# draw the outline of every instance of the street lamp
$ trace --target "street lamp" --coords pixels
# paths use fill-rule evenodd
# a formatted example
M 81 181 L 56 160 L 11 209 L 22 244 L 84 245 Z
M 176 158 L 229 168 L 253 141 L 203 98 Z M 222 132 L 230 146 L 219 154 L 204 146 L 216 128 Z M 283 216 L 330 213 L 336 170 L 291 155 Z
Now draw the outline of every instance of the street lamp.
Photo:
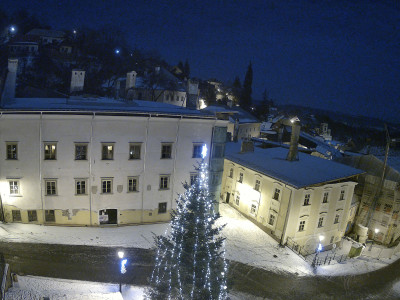
M 371 251 L 372 249 L 373 244 L 376 236 L 379 232 L 379 229 L 377 228 L 374 229 L 374 234 L 372 238 L 372 242 L 371 243 L 368 251 Z
M 127 259 L 124 259 L 124 252 L 122 251 L 118 251 L 118 256 L 120 259 L 120 274 L 121 272 L 119 283 L 119 290 L 121 294 L 122 292 L 122 275 L 126 273 L 127 270 L 126 269 Z
M 321 252 L 323 248 L 323 247 L 321 243 L 324 239 L 324 237 L 325 236 L 321 235 L 319 237 L 319 243 L 316 250 L 316 253 L 313 260 L 312 265 L 313 268 L 316 268 L 317 257 L 320 251 Z

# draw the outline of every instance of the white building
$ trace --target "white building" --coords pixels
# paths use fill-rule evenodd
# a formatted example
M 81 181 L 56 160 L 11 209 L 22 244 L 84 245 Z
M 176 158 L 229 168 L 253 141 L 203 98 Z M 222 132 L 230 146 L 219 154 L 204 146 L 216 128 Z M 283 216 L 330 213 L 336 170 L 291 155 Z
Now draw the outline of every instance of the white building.
M 195 166 L 200 159 L 201 147 L 205 144 L 211 150 L 212 190 L 218 197 L 222 172 L 224 148 L 226 135 L 226 121 L 217 120 L 211 115 L 166 104 L 143 101 L 122 102 L 111 99 L 17 99 L 3 102 L 0 120 L 0 171 L 0 192 L 3 214 L 7 222 L 96 226 L 102 224 L 130 224 L 165 221 L 170 219 L 169 212 L 174 205 L 177 194 L 183 192 L 182 182 L 191 182 L 196 175 Z

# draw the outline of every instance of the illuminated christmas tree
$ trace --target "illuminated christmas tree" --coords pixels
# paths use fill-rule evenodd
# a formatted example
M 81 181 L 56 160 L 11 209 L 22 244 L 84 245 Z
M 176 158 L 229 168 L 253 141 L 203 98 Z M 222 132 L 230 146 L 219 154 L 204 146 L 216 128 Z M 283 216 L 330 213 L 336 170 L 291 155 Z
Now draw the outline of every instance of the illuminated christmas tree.
M 178 197 L 177 208 L 171 212 L 171 229 L 167 235 L 156 237 L 157 251 L 154 270 L 151 279 L 151 287 L 147 295 L 152 299 L 227 299 L 227 294 L 226 278 L 227 274 L 227 263 L 225 259 L 224 240 L 220 234 L 224 226 L 217 225 L 216 220 L 221 216 L 213 210 L 215 202 L 209 193 L 208 182 L 208 166 L 204 159 L 208 150 L 204 146 L 202 155 L 203 159 L 198 169 L 199 175 L 192 186 L 184 185 L 186 192 Z

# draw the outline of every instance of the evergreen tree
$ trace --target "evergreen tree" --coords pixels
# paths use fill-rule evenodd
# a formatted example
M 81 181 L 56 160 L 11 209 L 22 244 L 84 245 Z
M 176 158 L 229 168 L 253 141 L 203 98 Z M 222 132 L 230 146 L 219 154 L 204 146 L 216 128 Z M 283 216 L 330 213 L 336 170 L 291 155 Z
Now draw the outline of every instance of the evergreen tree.
M 224 226 L 215 225 L 219 215 L 214 210 L 214 201 L 209 193 L 208 182 L 208 167 L 204 160 L 205 153 L 198 169 L 199 175 L 192 186 L 184 185 L 186 190 L 184 194 L 179 196 L 176 209 L 171 212 L 171 229 L 169 235 L 156 237 L 157 252 L 154 270 L 151 279 L 151 287 L 148 292 L 148 296 L 152 299 L 193 299 L 197 300 L 210 299 L 227 299 L 226 279 L 227 273 L 227 263 L 224 257 L 224 239 L 219 235 Z
M 185 77 L 188 78 L 190 77 L 190 66 L 188 61 L 187 58 L 184 65 L 184 69 L 183 72 Z
M 232 86 L 232 91 L 234 98 L 235 105 L 236 104 L 240 103 L 239 102 L 240 97 L 242 88 L 239 77 L 237 76 L 236 76 Z
M 240 100 L 240 106 L 245 109 L 249 109 L 251 107 L 252 101 L 251 95 L 252 93 L 252 86 L 253 74 L 252 65 L 250 61 L 243 84 L 242 92 Z

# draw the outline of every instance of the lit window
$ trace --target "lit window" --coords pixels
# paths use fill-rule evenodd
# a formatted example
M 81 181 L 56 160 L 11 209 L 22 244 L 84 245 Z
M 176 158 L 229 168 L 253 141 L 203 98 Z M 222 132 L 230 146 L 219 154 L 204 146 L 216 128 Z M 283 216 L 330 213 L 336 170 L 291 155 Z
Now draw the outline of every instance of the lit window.
M 7 159 L 10 160 L 17 160 L 18 156 L 17 155 L 17 144 L 15 143 L 7 143 Z
M 86 180 L 82 179 L 79 179 L 75 180 L 75 185 L 76 189 L 75 191 L 76 195 L 85 195 L 86 193 Z
M 324 192 L 323 199 L 324 200 L 321 202 L 326 203 L 328 202 L 329 192 Z
M 136 159 L 140 159 L 141 157 L 141 144 L 130 144 L 129 153 L 129 159 L 133 160 Z
M 75 160 L 87 160 L 87 144 L 75 144 Z
M 280 197 L 281 190 L 277 188 L 275 188 L 274 195 L 273 194 L 273 199 L 279 201 L 279 197 Z
M 269 225 L 273 226 L 275 221 L 275 216 L 271 214 L 270 213 L 269 223 L 268 221 Z
M 324 218 L 322 217 L 320 217 L 318 221 L 318 228 L 323 227 L 323 222 Z
M 168 175 L 162 175 L 164 176 L 160 176 L 160 183 L 159 188 L 160 190 L 164 190 L 169 189 L 169 182 L 170 176 Z
M 344 200 L 345 192 L 346 191 L 342 190 L 341 189 L 340 196 L 339 200 Z
M 239 173 L 239 177 L 238 181 L 239 183 L 243 183 L 243 173 L 241 172 Z
M 305 226 L 305 222 L 307 221 L 300 221 L 299 227 L 299 231 L 304 231 Z
M 340 223 L 339 222 L 340 215 L 338 213 L 335 217 L 334 224 Z
M 172 144 L 162 144 L 161 151 L 161 159 L 168 159 L 172 157 L 171 154 L 172 156 Z
M 55 180 L 45 180 L 46 191 L 46 195 L 57 195 L 57 181 Z
M 256 213 L 257 206 L 254 204 L 252 204 L 250 210 L 250 214 L 255 215 Z
M 162 214 L 167 212 L 167 202 L 161 202 L 163 203 L 159 203 L 158 210 L 158 214 Z
M 114 144 L 102 144 L 102 160 L 113 160 L 114 150 Z
M 202 158 L 202 154 L 203 144 L 194 144 L 193 147 L 193 151 L 192 158 Z
M 257 191 L 260 191 L 260 187 L 261 183 L 260 180 L 256 180 L 254 189 Z
M 19 222 L 23 219 L 21 219 L 21 214 L 20 210 L 12 210 L 12 214 L 13 222 Z
M 105 178 L 101 180 L 102 184 L 102 193 L 105 194 L 111 194 L 112 192 L 112 183 L 113 183 L 112 179 L 108 178 Z
M 46 143 L 44 146 L 44 159 L 47 160 L 56 160 L 56 144 L 54 143 Z
M 128 192 L 134 192 L 138 191 L 138 177 L 128 177 Z
M 37 211 L 35 210 L 28 210 L 28 222 L 33 222 L 37 221 Z
M 198 177 L 198 173 L 191 173 L 190 176 L 190 185 L 196 184 L 195 183 Z
M 230 168 L 229 177 L 232 178 L 233 178 L 233 174 L 234 172 L 233 168 Z
M 304 198 L 304 206 L 310 205 L 310 194 L 306 194 Z
M 9 180 L 10 194 L 11 195 L 19 195 L 20 193 L 19 185 L 19 181 L 15 180 L 11 180 L 10 182 Z

